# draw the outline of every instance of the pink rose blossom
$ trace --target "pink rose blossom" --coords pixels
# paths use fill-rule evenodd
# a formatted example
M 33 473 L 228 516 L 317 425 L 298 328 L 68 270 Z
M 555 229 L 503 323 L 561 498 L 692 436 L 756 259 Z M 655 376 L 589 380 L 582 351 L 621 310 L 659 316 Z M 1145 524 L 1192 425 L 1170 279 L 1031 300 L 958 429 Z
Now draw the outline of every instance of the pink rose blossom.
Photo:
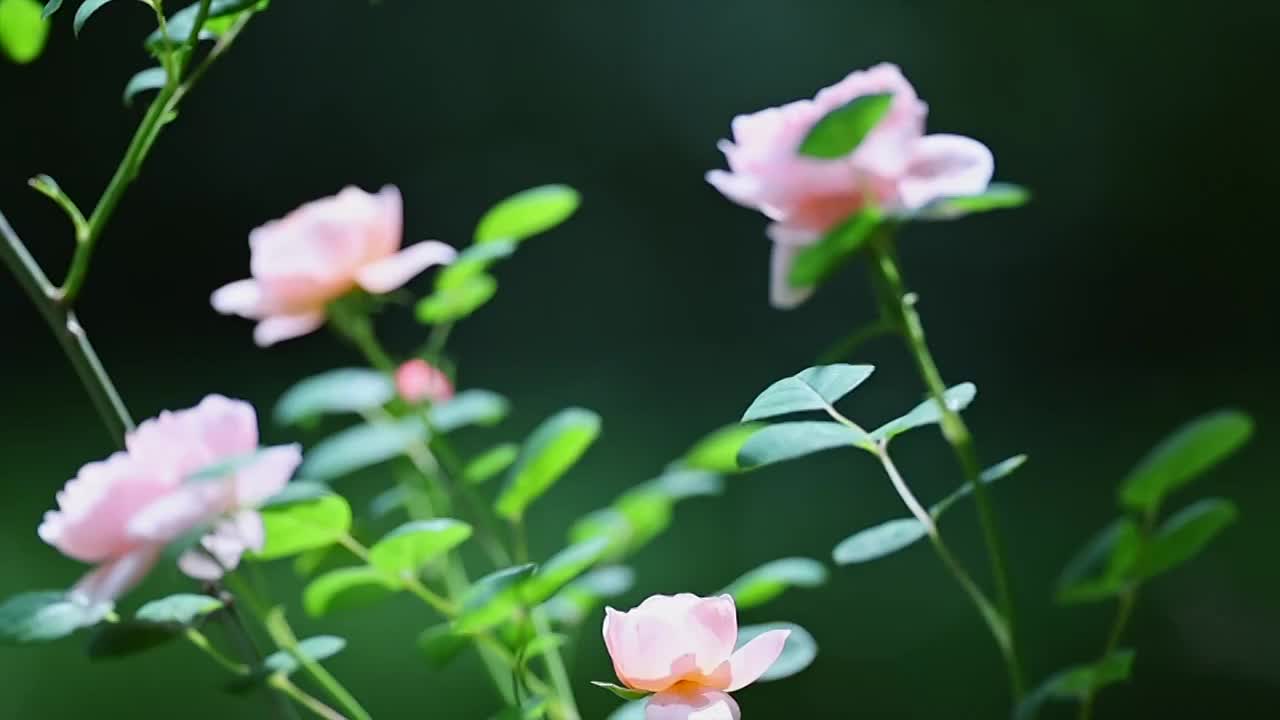
M 453 384 L 445 373 L 421 359 L 415 358 L 402 364 L 395 373 L 395 384 L 400 397 L 411 403 L 420 403 L 424 401 L 435 403 L 445 402 L 452 398 L 455 392 Z
M 883 64 L 851 74 L 838 83 L 819 92 L 813 100 L 803 100 L 733 119 L 733 140 L 719 143 L 730 171 L 713 170 L 706 179 L 730 200 L 760 211 L 774 221 L 769 233 L 774 242 L 771 291 L 772 301 L 778 307 L 793 307 L 807 298 L 808 290 L 791 288 L 787 279 L 796 253 L 869 204 L 893 212 L 917 210 L 937 198 L 978 194 L 988 187 L 995 163 L 990 151 L 979 141 L 955 135 L 923 135 L 927 108 L 895 65 Z M 892 93 L 890 108 L 882 120 L 849 155 L 831 160 L 799 155 L 801 142 L 820 119 L 860 96 Z
M 402 249 L 402 199 L 396 187 L 386 186 L 377 195 L 349 186 L 335 196 L 307 203 L 290 214 L 253 230 L 249 237 L 252 278 L 233 282 L 215 291 L 210 301 L 217 312 L 259 320 L 254 334 L 255 342 L 263 347 L 312 332 L 324 324 L 326 305 L 357 287 L 377 295 L 396 290 L 430 266 L 451 263 L 457 251 L 442 242 L 424 241 Z
M 40 537 L 71 558 L 98 566 L 77 584 L 74 592 L 88 603 L 110 603 L 141 581 L 157 561 L 164 546 L 196 527 L 214 522 L 213 531 L 202 540 L 203 551 L 189 551 L 179 559 L 180 568 L 195 579 L 213 580 L 237 565 L 244 550 L 263 547 L 262 522 L 254 508 L 283 489 L 302 458 L 298 445 L 272 447 L 259 451 L 256 414 L 249 404 L 212 394 L 192 409 L 162 413 L 126 435 L 127 452 L 117 452 L 104 461 L 87 463 L 57 496 L 58 509 L 48 512 L 38 530 Z M 211 470 L 209 479 L 196 477 L 202 470 Z
M 629 612 L 620 612 L 608 607 L 602 633 L 619 680 L 629 688 L 652 693 L 646 709 L 646 720 L 739 720 L 740 710 L 729 694 L 756 681 L 779 657 L 791 631 L 778 629 L 761 634 L 734 652 L 738 637 L 736 609 L 732 596 L 702 598 L 689 593 L 674 596 L 654 595 Z

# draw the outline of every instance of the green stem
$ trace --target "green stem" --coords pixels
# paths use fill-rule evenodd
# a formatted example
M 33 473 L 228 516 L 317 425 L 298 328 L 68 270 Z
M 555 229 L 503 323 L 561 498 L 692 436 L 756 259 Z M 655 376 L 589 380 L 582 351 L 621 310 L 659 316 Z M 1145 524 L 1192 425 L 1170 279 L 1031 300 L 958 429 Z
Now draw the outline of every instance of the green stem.
M 1126 591 L 1120 596 L 1116 614 L 1107 638 L 1101 658 L 1105 659 L 1115 651 L 1136 605 L 1138 590 L 1135 586 Z M 1079 715 L 1079 720 L 1091 720 L 1096 699 L 1096 689 L 1090 685 L 1084 689 L 1084 696 L 1081 700 Z
M 281 692 L 317 716 L 326 720 L 347 720 L 347 718 L 299 688 L 284 674 L 273 674 L 268 681 L 268 685 Z
M 819 357 L 819 364 L 828 364 L 841 362 L 852 357 L 855 351 L 868 342 L 897 332 L 896 325 L 882 319 L 871 324 L 858 329 L 822 353 Z
M 193 628 L 185 630 L 185 636 L 191 644 L 202 651 L 223 668 L 236 675 L 243 676 L 248 675 L 251 671 L 249 666 L 232 660 L 226 656 L 213 645 L 204 634 Z
M 233 598 L 231 602 L 221 611 L 217 615 L 231 641 L 235 644 L 240 655 L 250 666 L 255 667 L 261 663 L 261 654 L 248 630 Z M 300 720 L 298 713 L 288 700 L 277 693 L 271 693 L 271 700 L 274 705 L 277 715 L 285 720 Z
M 981 469 L 972 435 L 962 417 L 945 403 L 946 386 L 926 341 L 922 322 L 915 308 L 916 298 L 908 293 L 893 252 L 891 237 L 877 237 L 871 243 L 878 282 L 883 291 L 882 306 L 894 314 L 884 319 L 899 327 L 930 395 L 940 410 L 943 435 L 952 449 L 973 492 L 983 536 L 987 548 L 1001 613 L 1008 633 L 1008 649 L 1002 647 L 1010 678 L 1011 693 L 1016 704 L 1023 697 L 1024 687 L 1021 667 L 1017 652 L 1015 614 L 1003 545 L 985 484 L 980 479 Z

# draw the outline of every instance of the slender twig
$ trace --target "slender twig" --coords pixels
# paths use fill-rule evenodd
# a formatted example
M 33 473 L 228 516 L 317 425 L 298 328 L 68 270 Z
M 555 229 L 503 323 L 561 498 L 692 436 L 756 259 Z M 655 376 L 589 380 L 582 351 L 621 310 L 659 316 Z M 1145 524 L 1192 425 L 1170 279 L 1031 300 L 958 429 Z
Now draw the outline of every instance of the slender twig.
M 281 673 L 275 673 L 268 680 L 268 684 L 286 695 L 317 716 L 326 720 L 347 720 L 347 718 L 319 700 L 303 691 L 285 675 Z
M 874 259 L 872 265 L 878 287 L 882 290 L 881 308 L 893 314 L 884 319 L 902 329 L 906 346 L 913 357 L 924 384 L 940 411 L 943 435 L 952 449 L 973 492 L 1004 624 L 1007 628 L 1009 641 L 1005 659 L 1009 671 L 1012 697 L 1016 703 L 1025 692 L 1021 666 L 1017 652 L 1015 614 L 1003 545 L 986 487 L 980 478 L 981 470 L 972 434 L 959 414 L 947 405 L 944 395 L 946 387 L 926 341 L 921 319 L 915 308 L 916 296 L 908 294 L 889 237 L 877 237 L 871 243 Z
M 251 672 L 250 666 L 232 660 L 226 656 L 213 645 L 203 633 L 193 628 L 189 628 L 185 631 L 184 635 L 191 644 L 202 651 L 223 668 L 236 675 L 245 676 Z
M 822 353 L 819 357 L 819 364 L 829 364 L 843 361 L 851 357 L 857 349 L 868 342 L 897 332 L 897 326 L 887 321 L 883 319 L 858 329 L 853 332 Z

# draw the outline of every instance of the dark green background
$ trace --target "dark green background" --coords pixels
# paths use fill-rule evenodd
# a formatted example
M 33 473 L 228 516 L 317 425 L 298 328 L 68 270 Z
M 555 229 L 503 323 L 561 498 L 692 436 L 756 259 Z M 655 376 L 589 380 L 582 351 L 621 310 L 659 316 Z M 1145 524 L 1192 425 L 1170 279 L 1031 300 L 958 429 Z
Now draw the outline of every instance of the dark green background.
M 250 324 L 211 312 L 208 292 L 246 273 L 248 229 L 345 184 L 397 184 L 405 194 L 407 238 L 465 242 L 479 213 L 503 195 L 541 182 L 568 182 L 585 192 L 581 214 L 500 269 L 500 296 L 455 334 L 463 384 L 506 392 L 517 410 L 502 430 L 465 437 L 467 447 L 526 432 L 545 414 L 572 403 L 600 410 L 607 428 L 595 450 L 533 513 L 535 556 L 555 551 L 569 521 L 655 473 L 704 431 L 732 420 L 768 382 L 806 366 L 827 343 L 873 316 L 860 268 L 852 269 L 796 313 L 767 308 L 764 220 L 723 200 L 702 180 L 733 115 L 808 95 L 852 70 L 886 59 L 899 63 L 931 106 L 930 128 L 980 137 L 996 151 L 999 178 L 1030 185 L 1037 201 L 1024 210 L 906 231 L 901 251 L 946 376 L 980 385 L 970 417 L 987 461 L 1026 450 L 1033 462 L 994 493 L 1012 557 L 1026 656 L 1035 677 L 1097 654 L 1110 609 L 1059 609 L 1050 602 L 1051 580 L 1075 547 L 1112 516 L 1115 482 L 1161 434 L 1194 415 L 1225 404 L 1248 409 L 1259 421 L 1255 442 L 1238 458 L 1177 499 L 1220 493 L 1239 502 L 1244 518 L 1196 563 L 1156 583 L 1143 599 L 1131 638 L 1139 650 L 1134 682 L 1104 695 L 1103 717 L 1264 717 L 1280 706 L 1280 600 L 1274 528 L 1277 403 L 1274 214 L 1280 147 L 1274 140 L 1275 3 L 1258 1 L 1154 2 L 675 0 L 539 3 L 277 0 L 184 106 L 110 226 L 84 296 L 83 319 L 136 416 L 194 403 L 206 391 L 246 397 L 265 409 L 294 378 L 357 359 L 325 333 L 260 352 L 250 342 Z M 918 548 L 875 564 L 835 570 L 828 588 L 794 593 L 743 620 L 796 620 L 813 630 L 823 651 L 804 675 L 739 694 L 747 717 L 1002 718 L 1003 680 L 996 654 L 976 617 L 930 553 Z M 56 208 L 24 187 L 27 176 L 47 171 L 86 207 L 105 184 L 140 113 L 120 108 L 120 88 L 147 61 L 138 44 L 151 27 L 144 6 L 113 3 L 75 41 L 64 9 L 45 58 L 28 68 L 0 65 L 0 206 L 48 268 L 64 265 L 72 238 Z M 903 512 L 871 461 L 847 452 L 733 479 L 726 497 L 683 504 L 674 529 L 635 560 L 641 583 L 628 603 L 654 592 L 713 591 L 758 562 L 794 554 L 823 558 L 849 532 Z M 71 584 L 82 570 L 39 542 L 34 529 L 60 484 L 111 447 L 68 366 L 16 285 L 0 281 L 4 506 L 0 537 L 0 594 Z M 265 716 L 264 705 L 220 694 L 216 668 L 181 645 L 125 662 L 90 664 L 74 641 L 48 647 L 0 650 L 4 718 L 216 718 Z M 379 718 L 485 718 L 495 707 L 474 659 L 434 675 L 416 657 L 412 639 L 429 618 L 411 601 L 313 623 L 294 611 L 299 626 L 347 635 L 352 646 L 331 664 Z M 872 423 L 912 406 L 921 390 L 902 350 L 886 340 L 858 358 L 881 366 L 847 411 Z M 959 481 L 939 436 L 923 432 L 900 442 L 901 463 L 923 498 L 940 497 Z M 585 684 L 612 674 L 592 621 L 571 667 L 588 718 L 602 718 L 615 701 Z M 983 569 L 971 506 L 956 510 L 945 526 L 973 568 Z M 383 321 L 392 346 L 407 350 L 423 338 L 405 314 Z M 366 497 L 388 481 L 376 472 L 346 483 L 354 497 Z M 126 600 L 128 605 L 181 585 L 159 576 Z M 272 575 L 280 597 L 296 587 L 283 567 Z M 269 440 L 295 437 L 270 427 Z

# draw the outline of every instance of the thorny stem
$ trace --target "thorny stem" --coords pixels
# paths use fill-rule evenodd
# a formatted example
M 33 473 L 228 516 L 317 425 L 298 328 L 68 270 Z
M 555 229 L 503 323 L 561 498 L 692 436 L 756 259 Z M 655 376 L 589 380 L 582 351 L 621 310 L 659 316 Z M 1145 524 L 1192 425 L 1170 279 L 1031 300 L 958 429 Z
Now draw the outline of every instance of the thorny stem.
M 940 410 L 943 435 L 953 451 L 972 490 L 996 588 L 1003 624 L 1007 629 L 1007 643 L 1001 643 L 997 636 L 1009 675 L 1011 694 L 1016 704 L 1024 694 L 1022 672 L 1017 650 L 1014 609 L 1003 545 L 987 490 L 980 478 L 981 470 L 973 437 L 962 417 L 944 401 L 946 386 L 926 341 L 921 319 L 915 308 L 916 297 L 908 293 L 893 250 L 891 237 L 881 236 L 871 240 L 874 279 L 880 292 L 881 309 L 886 321 L 894 323 L 902 334 L 928 392 Z

